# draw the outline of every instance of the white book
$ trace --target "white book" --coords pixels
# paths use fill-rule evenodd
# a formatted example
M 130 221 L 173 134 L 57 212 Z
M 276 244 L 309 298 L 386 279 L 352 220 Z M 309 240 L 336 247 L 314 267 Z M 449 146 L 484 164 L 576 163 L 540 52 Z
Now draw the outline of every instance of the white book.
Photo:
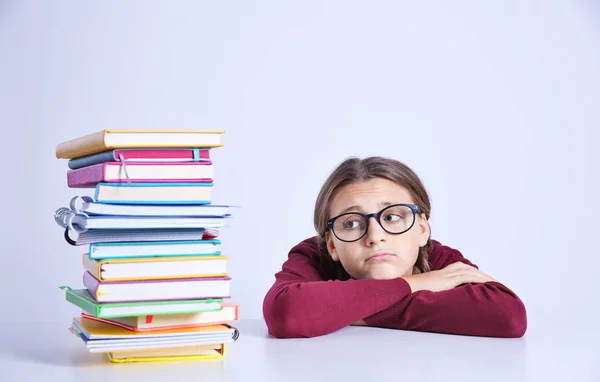
M 101 282 L 90 273 L 86 271 L 83 277 L 83 283 L 85 287 L 98 302 L 124 302 L 147 301 L 170 300 L 200 299 L 215 298 L 226 298 L 230 297 L 230 277 L 183 279 L 161 280 L 135 281 Z
M 125 171 L 131 179 L 153 180 L 170 179 L 176 179 L 180 181 L 200 179 L 211 179 L 214 173 L 212 164 L 207 164 L 207 162 L 186 164 L 175 163 L 155 164 L 145 163 L 131 164 L 125 168 L 121 163 L 115 162 L 109 162 L 104 164 L 104 181 L 124 181 L 126 178 Z M 71 170 L 67 173 L 74 173 L 79 170 Z M 78 171 L 85 171 L 81 169 Z

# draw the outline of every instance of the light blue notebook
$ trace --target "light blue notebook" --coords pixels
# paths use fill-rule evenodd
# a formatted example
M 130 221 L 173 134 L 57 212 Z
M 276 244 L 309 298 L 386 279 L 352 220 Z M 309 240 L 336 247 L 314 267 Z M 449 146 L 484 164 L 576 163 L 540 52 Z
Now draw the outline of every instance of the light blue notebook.
M 198 240 L 176 241 L 154 242 L 133 242 L 111 243 L 97 243 L 89 245 L 89 258 L 93 260 L 127 258 L 154 257 L 193 256 L 213 256 L 222 254 L 219 247 L 222 241 L 214 239 L 212 240 Z
M 128 204 L 211 204 L 211 192 L 213 187 L 213 183 L 113 183 L 101 182 L 96 185 L 94 197 L 95 201 L 103 203 Z

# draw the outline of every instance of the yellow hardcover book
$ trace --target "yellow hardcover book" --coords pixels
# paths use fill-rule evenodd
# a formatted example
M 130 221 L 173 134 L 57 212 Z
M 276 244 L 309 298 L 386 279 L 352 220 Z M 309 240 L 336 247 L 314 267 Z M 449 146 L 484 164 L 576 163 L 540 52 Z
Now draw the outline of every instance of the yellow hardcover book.
M 85 253 L 81 256 L 84 268 L 100 281 L 129 281 L 198 278 L 221 277 L 228 276 L 227 266 L 228 256 L 221 255 L 209 256 L 184 256 L 162 257 L 127 258 L 93 260 L 89 258 L 89 254 Z
M 60 159 L 73 159 L 113 149 L 124 148 L 208 148 L 224 146 L 221 141 L 221 137 L 225 130 L 165 130 L 161 129 L 155 130 L 107 129 L 60 143 L 56 147 L 56 157 Z
M 223 358 L 225 355 L 225 342 L 217 345 L 204 345 L 189 347 L 158 349 L 149 349 L 129 351 L 108 352 L 107 355 L 110 361 L 114 363 L 143 362 L 158 362 L 169 361 L 192 360 L 202 360 Z

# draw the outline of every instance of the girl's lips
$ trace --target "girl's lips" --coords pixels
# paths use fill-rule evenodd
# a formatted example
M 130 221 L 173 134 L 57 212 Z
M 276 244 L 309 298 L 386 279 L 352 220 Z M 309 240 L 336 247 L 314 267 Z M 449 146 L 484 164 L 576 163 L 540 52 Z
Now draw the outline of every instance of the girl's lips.
M 370 257 L 367 258 L 367 261 L 377 261 L 386 259 L 395 255 L 391 253 L 381 252 L 370 256 Z

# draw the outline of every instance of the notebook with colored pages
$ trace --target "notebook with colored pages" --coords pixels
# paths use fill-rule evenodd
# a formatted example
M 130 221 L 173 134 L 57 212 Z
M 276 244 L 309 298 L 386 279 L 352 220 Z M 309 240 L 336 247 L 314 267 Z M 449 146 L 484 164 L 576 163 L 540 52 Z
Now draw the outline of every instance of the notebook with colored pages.
M 128 330 L 141 332 L 200 326 L 224 324 L 230 324 L 239 320 L 239 308 L 238 304 L 232 303 L 221 303 L 221 310 L 179 314 L 140 315 L 136 316 L 108 318 L 102 318 L 96 317 L 82 312 L 82 317 L 121 327 Z
M 77 158 L 94 154 L 112 149 L 131 148 L 207 148 L 225 146 L 220 140 L 225 130 L 131 130 L 107 129 L 84 136 L 59 143 L 56 147 L 56 157 L 60 159 L 70 159 Z
M 131 163 L 124 165 L 120 162 L 107 162 L 67 171 L 67 185 L 71 188 L 94 188 L 98 182 L 115 182 L 122 183 L 127 181 L 140 183 L 157 182 L 169 182 L 173 183 L 182 182 L 197 182 L 212 183 L 213 171 L 213 167 L 212 162 L 203 162 L 167 163 Z
M 212 183 L 121 183 L 111 183 L 101 182 L 96 185 L 94 199 L 99 202 L 121 204 L 211 204 Z
M 152 242 L 133 242 L 111 243 L 98 243 L 90 244 L 89 251 L 87 255 L 90 260 L 119 259 L 146 258 L 171 257 L 202 256 L 216 256 L 221 254 L 220 247 L 222 241 L 212 240 L 178 241 Z
M 170 216 L 189 217 L 193 216 L 200 217 L 225 217 L 231 215 L 231 210 L 235 206 L 210 204 L 190 205 L 155 205 L 133 204 L 111 204 L 95 202 L 90 196 L 76 196 L 72 198 L 69 204 L 69 209 L 75 212 L 81 212 L 90 215 L 106 215 L 129 216 Z
M 106 353 L 110 361 L 116 363 L 139 362 L 173 361 L 190 360 L 198 360 L 223 358 L 225 354 L 226 343 L 221 344 L 186 346 L 182 347 L 155 349 L 127 350 L 110 352 Z
M 223 255 L 215 256 L 196 256 L 160 257 L 150 258 L 146 257 L 138 258 L 91 260 L 88 254 L 83 254 L 82 259 L 83 268 L 101 282 L 108 281 L 124 281 L 195 278 L 204 278 L 228 276 L 227 265 L 228 257 Z
M 210 161 L 210 149 L 201 149 L 197 148 L 189 149 L 165 149 L 157 148 L 155 149 L 118 149 L 106 151 L 82 157 L 68 160 L 68 167 L 71 169 L 76 169 L 101 163 L 115 161 L 119 161 L 123 160 L 127 162 L 151 162 L 155 163 L 162 162 L 189 162 Z
M 207 299 L 185 300 L 160 301 L 148 302 L 110 303 L 98 303 L 86 289 L 73 289 L 66 287 L 60 287 L 66 291 L 66 300 L 91 315 L 100 318 L 113 318 L 139 316 L 167 316 L 172 314 L 176 315 L 202 312 L 217 311 L 222 310 L 221 304 L 224 299 Z
M 78 233 L 75 241 L 69 243 L 75 245 L 106 244 L 131 243 L 143 241 L 152 242 L 175 241 L 189 241 L 212 240 L 220 236 L 218 229 L 170 228 L 166 229 L 93 229 Z
M 230 277 L 185 279 L 161 280 L 126 281 L 101 282 L 86 270 L 83 277 L 83 284 L 97 302 L 124 302 L 173 300 L 219 298 L 230 298 Z
M 126 329 L 81 317 L 75 317 L 72 322 L 71 329 L 86 345 L 89 352 L 107 352 L 123 350 L 137 350 L 157 348 L 163 348 L 234 342 L 239 336 L 238 329 L 224 324 L 220 325 L 204 326 L 148 332 L 134 332 Z
M 186 228 L 190 229 L 213 228 L 221 228 L 226 226 L 230 218 L 228 217 L 201 217 L 153 216 L 126 216 L 96 215 L 88 216 L 85 214 L 63 209 L 60 213 L 62 221 L 56 223 L 75 232 L 83 232 L 94 229 L 155 229 Z

